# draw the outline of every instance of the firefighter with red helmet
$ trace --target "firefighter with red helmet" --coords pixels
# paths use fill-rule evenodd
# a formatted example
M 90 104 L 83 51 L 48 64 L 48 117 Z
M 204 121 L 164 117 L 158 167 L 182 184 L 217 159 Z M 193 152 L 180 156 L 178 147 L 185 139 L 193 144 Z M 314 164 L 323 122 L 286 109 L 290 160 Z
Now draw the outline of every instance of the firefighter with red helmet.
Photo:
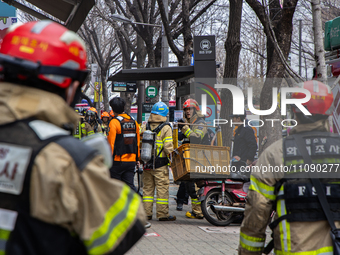
M 86 51 L 85 44 L 77 34 L 54 22 L 45 20 L 13 25 L 9 27 L 3 39 L 0 50 L 0 110 L 3 116 L 0 121 L 0 254 L 23 254 L 27 255 L 46 254 L 124 254 L 144 233 L 145 215 L 140 197 L 125 184 L 108 178 L 109 157 L 105 157 L 105 148 L 101 151 L 88 146 L 80 140 L 72 137 L 71 133 L 79 120 L 79 116 L 73 109 L 81 94 L 81 89 L 88 74 L 86 66 Z M 99 136 L 96 142 L 104 146 L 108 143 Z
M 239 254 L 259 255 L 263 253 L 266 235 L 266 229 L 273 210 L 277 211 L 274 220 L 270 225 L 273 231 L 273 240 L 266 248 L 266 255 L 273 246 L 275 254 L 333 254 L 333 245 L 330 233 L 330 227 L 318 198 L 318 194 L 313 183 L 320 180 L 321 189 L 326 191 L 328 203 L 337 226 L 339 226 L 340 212 L 340 195 L 338 191 L 340 187 L 338 175 L 332 175 L 331 166 L 340 162 L 339 152 L 336 148 L 340 148 L 340 140 L 339 135 L 329 133 L 329 123 L 328 118 L 332 113 L 333 95 L 329 86 L 314 80 L 298 84 L 300 88 L 307 89 L 306 93 L 295 92 L 290 96 L 294 99 L 304 99 L 309 92 L 311 96 L 310 100 L 302 105 L 311 115 L 304 114 L 299 107 L 292 107 L 297 125 L 291 129 L 288 136 L 275 142 L 262 152 L 256 165 L 257 169 L 265 167 L 269 169 L 280 169 L 275 171 L 261 172 L 253 169 L 244 216 L 241 228 L 239 250 Z M 308 153 L 313 164 L 308 164 L 303 160 L 308 158 Z M 319 165 L 325 172 L 312 171 L 313 168 L 317 170 Z
M 102 122 L 101 127 L 103 131 L 103 133 L 106 137 L 108 135 L 109 129 L 110 117 L 109 113 L 104 111 L 101 115 L 101 118 Z
M 178 120 L 178 127 L 182 134 L 179 134 L 179 140 L 183 139 L 183 143 L 204 144 L 204 140 L 207 139 L 207 127 L 204 127 L 205 124 L 206 126 L 205 117 L 201 112 L 199 106 L 196 100 L 192 99 L 189 99 L 184 102 L 183 106 L 184 116 L 184 120 Z M 191 213 L 190 211 L 186 212 L 186 216 L 189 218 L 203 219 L 203 214 L 201 208 L 201 203 L 198 199 L 197 192 L 199 189 L 194 182 L 186 182 L 185 185 L 186 190 L 191 198 L 192 209 Z M 190 126 L 185 123 L 196 124 L 200 124 L 203 126 L 197 125 Z M 182 206 L 177 204 L 177 210 L 181 210 Z
M 85 117 L 85 121 L 81 124 L 82 136 L 83 137 L 95 134 L 96 133 L 102 133 L 102 128 L 100 124 L 98 122 L 98 115 L 96 108 L 92 107 L 86 111 Z

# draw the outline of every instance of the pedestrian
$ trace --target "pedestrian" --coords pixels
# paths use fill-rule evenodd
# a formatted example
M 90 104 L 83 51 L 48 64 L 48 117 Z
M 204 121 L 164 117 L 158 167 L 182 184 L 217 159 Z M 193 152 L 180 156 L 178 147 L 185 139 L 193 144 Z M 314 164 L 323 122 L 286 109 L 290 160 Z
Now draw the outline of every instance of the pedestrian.
M 110 121 L 109 128 L 109 133 L 107 138 L 112 150 L 113 159 L 113 163 L 110 172 L 111 177 L 122 181 L 129 185 L 133 189 L 136 191 L 134 184 L 134 178 L 137 161 L 139 157 L 139 146 L 140 140 L 139 127 L 137 122 L 129 115 L 124 112 L 125 104 L 126 104 L 124 99 L 120 97 L 115 97 L 109 102 L 112 109 L 115 117 Z
M 0 121 L 0 254 L 16 255 L 59 254 L 125 254 L 144 234 L 145 215 L 139 196 L 123 183 L 109 178 L 109 169 L 104 163 L 104 156 L 79 140 L 72 137 L 71 132 L 79 120 L 79 116 L 73 109 L 81 94 L 81 89 L 87 76 L 86 53 L 85 44 L 77 34 L 54 22 L 45 20 L 13 25 L 8 29 L 0 48 L 1 79 L 0 92 L 0 110 L 3 115 Z
M 176 201 L 177 205 L 176 210 L 178 211 L 182 211 L 183 209 L 183 204 L 188 204 L 189 195 L 187 191 L 185 185 L 186 187 L 185 182 L 181 182 L 178 189 L 176 197 Z
M 173 146 L 172 129 L 169 123 L 166 122 L 169 109 L 167 105 L 161 101 L 153 105 L 149 119 L 147 124 L 142 126 L 141 133 L 147 130 L 150 130 L 155 133 L 154 137 L 156 146 L 153 150 L 153 156 L 151 160 L 144 165 L 143 182 L 143 202 L 148 220 L 151 220 L 153 215 L 153 205 L 155 189 L 157 193 L 156 206 L 156 215 L 159 221 L 175 221 L 177 217 L 169 215 L 169 169 L 168 165 L 169 163 L 168 156 L 173 150 Z
M 208 134 L 207 127 L 204 127 L 206 124 L 204 116 L 201 112 L 198 104 L 196 100 L 192 99 L 189 99 L 184 102 L 183 107 L 184 115 L 184 119 L 178 121 L 179 131 L 184 135 L 179 135 L 179 140 L 183 138 L 183 143 L 201 144 L 205 144 L 205 140 L 208 139 Z M 199 219 L 203 219 L 203 214 L 201 208 L 201 203 L 198 199 L 197 193 L 199 189 L 194 181 L 186 181 L 185 184 L 186 190 L 191 198 L 192 210 L 191 212 L 189 211 L 186 212 L 186 217 L 190 218 Z M 183 204 L 176 204 L 179 208 L 183 207 Z M 194 124 L 201 124 L 191 126 L 187 125 L 187 123 Z
M 235 125 L 236 129 L 234 133 L 234 138 L 232 155 L 233 157 L 233 162 L 232 166 L 236 167 L 238 172 L 242 166 L 250 165 L 254 160 L 256 154 L 257 148 L 257 142 L 255 137 L 254 130 L 249 126 L 245 120 L 246 118 L 246 113 L 243 115 L 229 115 L 232 119 L 232 123 Z
M 86 111 L 85 117 L 85 121 L 81 124 L 82 136 L 83 137 L 91 135 L 98 133 L 102 133 L 102 129 L 100 123 L 99 125 L 98 120 L 97 111 L 93 106 Z
M 291 129 L 288 136 L 275 142 L 263 151 L 259 158 L 256 166 L 281 169 L 280 171 L 269 171 L 265 173 L 260 171 L 253 171 L 251 175 L 251 184 L 249 188 L 244 217 L 241 227 L 240 240 L 238 254 L 250 255 L 263 254 L 267 225 L 274 209 L 276 213 L 274 220 L 270 225 L 273 230 L 273 240 L 267 248 L 266 253 L 270 252 L 272 245 L 275 254 L 333 254 L 333 245 L 330 233 L 331 228 L 326 219 L 324 211 L 319 201 L 323 201 L 330 206 L 332 213 L 328 213 L 337 220 L 335 225 L 339 226 L 340 212 L 335 208 L 340 208 L 339 189 L 340 187 L 338 173 L 327 178 L 332 173 L 330 169 L 334 162 L 339 162 L 339 154 L 335 148 L 340 148 L 340 140 L 339 135 L 329 133 L 329 123 L 328 118 L 333 112 L 333 95 L 329 86 L 314 80 L 301 83 L 299 87 L 308 90 L 312 96 L 309 101 L 299 106 L 307 109 L 311 115 L 305 115 L 298 107 L 292 106 L 297 126 Z M 323 166 L 324 172 L 317 175 L 310 175 L 309 170 L 318 165 Z M 319 197 L 320 193 L 315 182 L 327 192 L 327 199 L 323 200 Z M 296 92 L 291 94 L 291 99 L 300 99 L 306 97 L 305 93 Z M 312 164 L 307 164 L 308 158 L 312 158 Z

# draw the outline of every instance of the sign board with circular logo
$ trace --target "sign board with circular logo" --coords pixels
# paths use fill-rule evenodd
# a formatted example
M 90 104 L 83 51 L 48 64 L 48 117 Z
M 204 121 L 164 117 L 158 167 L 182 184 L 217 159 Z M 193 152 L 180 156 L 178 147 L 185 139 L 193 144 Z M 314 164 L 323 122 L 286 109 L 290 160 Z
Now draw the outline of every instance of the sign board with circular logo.
M 207 107 L 206 112 L 206 118 L 208 118 L 212 116 L 212 109 L 209 107 Z
M 215 36 L 194 36 L 194 61 L 198 61 L 203 60 L 203 61 L 210 60 L 215 60 L 215 54 L 216 56 L 215 49 Z
M 150 98 L 152 98 L 156 97 L 158 93 L 158 89 L 154 86 L 150 86 L 146 88 L 146 96 Z

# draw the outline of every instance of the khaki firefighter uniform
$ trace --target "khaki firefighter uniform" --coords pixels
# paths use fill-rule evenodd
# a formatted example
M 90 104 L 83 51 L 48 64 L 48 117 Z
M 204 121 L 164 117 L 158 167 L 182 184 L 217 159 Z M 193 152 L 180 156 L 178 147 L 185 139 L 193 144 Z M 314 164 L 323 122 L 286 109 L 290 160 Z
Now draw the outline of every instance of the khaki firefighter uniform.
M 274 253 L 279 255 L 283 254 L 300 255 L 316 255 L 318 254 L 329 255 L 333 254 L 333 250 L 329 223 L 325 220 L 304 221 L 306 217 L 310 217 L 315 212 L 312 210 L 304 210 L 302 206 L 303 202 L 296 205 L 299 193 L 288 193 L 288 186 L 299 184 L 300 179 L 293 179 L 285 181 L 282 186 L 277 186 L 282 180 L 285 174 L 283 171 L 262 173 L 252 171 L 251 180 L 245 212 L 244 219 L 242 223 L 240 237 L 239 254 L 250 254 L 248 255 L 262 254 L 265 240 L 268 221 L 273 210 L 273 205 L 277 206 L 275 218 L 284 217 L 274 229 Z M 261 155 L 256 166 L 276 166 L 296 164 L 298 160 L 294 159 L 289 162 L 284 159 L 284 152 L 294 154 L 294 147 L 285 147 L 288 149 L 283 150 L 283 146 L 287 144 L 281 139 L 268 147 Z M 322 132 L 327 136 L 329 128 L 328 121 L 321 120 L 311 124 L 300 124 L 292 129 L 289 135 L 305 132 L 315 131 Z M 302 217 L 298 220 L 292 221 L 285 218 L 295 216 L 297 211 Z M 283 198 L 290 194 L 297 194 L 294 199 L 287 200 Z M 320 158 L 318 162 L 327 162 L 328 158 Z M 312 143 L 316 142 L 321 143 L 326 142 L 316 138 Z M 337 229 L 340 225 L 339 222 L 335 222 Z M 338 159 L 329 159 L 336 163 Z M 288 208 L 293 208 L 297 208 L 293 212 Z M 305 206 L 312 206 L 307 201 Z M 312 156 L 313 164 L 315 159 Z M 303 209 L 302 213 L 299 208 Z M 317 199 L 316 195 L 313 199 Z
M 103 132 L 104 136 L 106 136 L 107 138 L 109 131 L 109 121 L 108 123 L 104 123 L 104 121 L 101 125 L 101 128 Z
M 189 141 L 192 143 L 198 144 L 202 142 L 203 139 L 207 132 L 207 127 L 197 126 L 190 126 L 186 125 L 181 128 L 181 131 L 187 139 Z M 204 116 L 201 112 L 202 111 L 197 111 L 190 119 L 186 118 L 185 118 L 188 123 L 193 124 L 200 124 L 205 125 Z
M 109 170 L 104 164 L 102 156 L 92 152 L 92 148 L 86 146 L 80 141 L 69 136 L 63 126 L 70 123 L 77 124 L 80 116 L 70 108 L 60 96 L 38 89 L 7 83 L 0 83 L 0 110 L 2 114 L 0 121 L 0 130 L 4 130 L 9 126 L 24 128 L 28 130 L 27 134 L 17 134 L 18 138 L 0 133 L 0 146 L 8 148 L 23 156 L 17 159 L 10 152 L 2 158 L 12 164 L 20 160 L 19 168 L 21 175 L 12 174 L 15 190 L 10 184 L 12 180 L 6 175 L 0 176 L 0 209 L 2 217 L 8 216 L 11 220 L 5 223 L 0 220 L 0 254 L 5 254 L 5 249 L 11 254 L 66 254 L 65 250 L 70 248 L 68 244 L 74 243 L 73 252 L 68 250 L 67 254 L 110 254 L 114 249 L 117 254 L 124 254 L 144 233 L 145 215 L 140 197 L 122 182 L 114 180 L 109 177 Z M 30 146 L 24 146 L 27 135 L 39 144 L 59 135 L 65 135 L 64 140 L 68 141 L 71 146 L 78 145 L 80 149 L 84 148 L 84 153 L 91 153 L 80 162 L 72 157 L 72 152 L 57 139 L 47 143 L 32 159 L 32 163 L 23 169 L 21 164 L 26 165 L 31 160 L 26 152 L 30 150 Z M 27 197 L 25 201 L 17 200 L 18 204 L 23 206 L 17 211 L 16 198 Z M 50 238 L 48 245 L 43 242 L 43 238 Z M 37 247 L 40 253 L 32 252 L 33 247 Z M 17 194 L 15 189 L 24 190 L 21 194 Z M 18 143 L 11 142 L 17 138 Z M 32 148 L 37 145 L 32 144 Z
M 201 144 L 204 138 L 208 131 L 207 132 L 207 127 L 198 126 L 194 126 L 188 127 L 190 126 L 186 125 L 181 128 L 181 132 L 183 133 L 186 138 L 185 140 L 191 143 L 197 144 Z M 203 217 L 203 214 L 201 208 L 201 203 L 198 199 L 197 192 L 199 189 L 195 183 L 190 183 L 192 184 L 186 184 L 187 189 L 190 196 L 191 197 L 192 211 L 195 215 L 199 217 Z M 185 118 L 188 123 L 195 124 L 200 124 L 205 125 L 204 116 L 201 112 L 202 111 L 196 111 L 196 114 L 191 118 Z
M 97 133 L 102 133 L 102 129 L 100 125 L 96 121 L 92 124 L 93 123 L 89 124 L 88 122 L 84 121 L 81 125 L 81 129 L 82 135 L 83 137 Z
M 156 187 L 157 198 L 156 203 L 157 218 L 164 218 L 169 216 L 169 176 L 168 161 L 167 157 L 173 150 L 173 145 L 172 130 L 169 125 L 165 125 L 158 133 L 156 136 L 156 149 L 155 153 L 158 155 L 160 160 L 165 162 L 163 166 L 157 168 L 157 163 L 155 170 L 151 169 L 147 170 L 144 167 L 143 180 L 143 202 L 144 206 L 147 216 L 152 217 L 153 211 L 154 192 Z M 166 122 L 167 118 L 156 114 L 151 114 L 148 121 L 150 126 L 151 130 L 153 130 L 163 123 Z M 144 124 L 141 128 L 142 133 L 146 130 L 146 126 Z

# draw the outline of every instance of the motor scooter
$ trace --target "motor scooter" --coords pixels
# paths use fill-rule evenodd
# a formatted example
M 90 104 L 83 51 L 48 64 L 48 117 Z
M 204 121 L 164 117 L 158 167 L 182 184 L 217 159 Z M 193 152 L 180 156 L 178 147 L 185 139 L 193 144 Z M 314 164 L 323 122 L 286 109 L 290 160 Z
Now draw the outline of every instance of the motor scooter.
M 201 180 L 196 183 L 201 188 L 198 192 L 199 200 L 201 203 L 202 212 L 207 221 L 216 226 L 227 226 L 233 222 L 238 222 L 242 221 L 245 208 L 246 198 L 249 186 L 249 179 L 241 172 L 236 173 L 231 173 L 230 178 L 221 181 L 211 180 Z M 256 163 L 253 161 L 252 165 Z

